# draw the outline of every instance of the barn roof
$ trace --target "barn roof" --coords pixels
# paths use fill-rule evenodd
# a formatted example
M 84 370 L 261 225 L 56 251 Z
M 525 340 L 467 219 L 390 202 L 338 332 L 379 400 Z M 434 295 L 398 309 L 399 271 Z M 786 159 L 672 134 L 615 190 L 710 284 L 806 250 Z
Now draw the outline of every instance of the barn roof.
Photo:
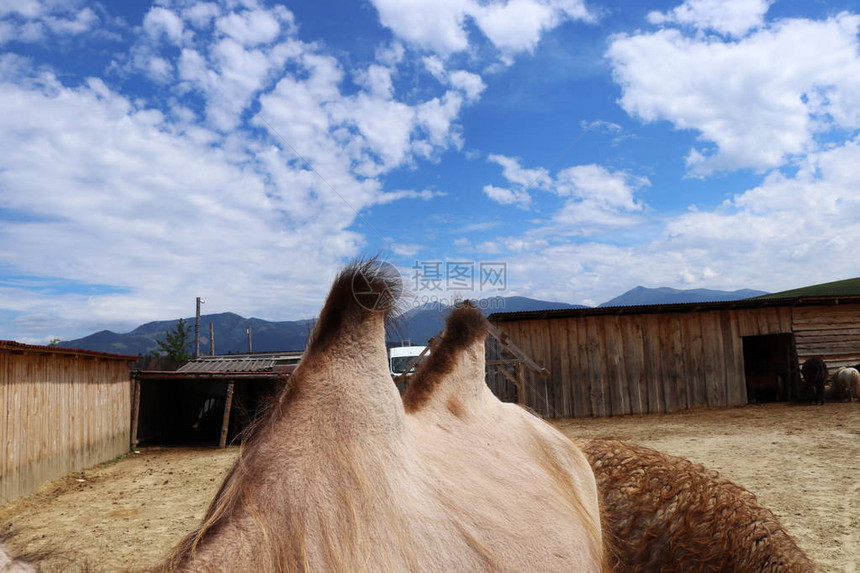
M 849 279 L 819 284 L 755 297 L 757 299 L 770 299 L 775 298 L 779 299 L 805 297 L 827 297 L 860 296 L 860 277 Z
M 126 355 L 109 353 L 89 350 L 42 345 L 34 345 L 5 340 L 0 340 L 0 350 L 13 352 L 62 355 L 69 356 L 79 356 L 131 362 L 137 361 L 140 357 L 136 355 Z
M 488 318 L 494 322 L 502 322 L 557 318 L 571 318 L 591 316 L 695 312 L 740 309 L 747 309 L 782 306 L 836 305 L 841 304 L 860 304 L 860 292 L 841 295 L 834 294 L 818 295 L 811 291 L 810 295 L 791 295 L 793 290 L 764 296 L 733 301 L 682 303 L 667 304 L 586 308 L 498 313 L 491 314 Z M 860 279 L 856 279 L 859 286 Z M 796 289 L 801 291 L 806 289 Z

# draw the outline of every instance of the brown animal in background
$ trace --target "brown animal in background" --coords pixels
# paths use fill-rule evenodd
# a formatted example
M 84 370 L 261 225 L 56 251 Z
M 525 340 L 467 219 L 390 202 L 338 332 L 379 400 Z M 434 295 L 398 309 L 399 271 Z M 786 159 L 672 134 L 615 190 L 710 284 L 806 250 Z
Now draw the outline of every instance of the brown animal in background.
M 804 381 L 809 385 L 813 386 L 815 393 L 815 401 L 822 405 L 824 404 L 824 394 L 825 386 L 828 376 L 828 372 L 826 364 L 822 357 L 816 356 L 806 360 L 802 365 L 801 369 Z
M 777 401 L 781 400 L 781 395 L 782 377 L 778 374 L 774 372 L 766 372 L 746 371 L 745 376 L 747 389 L 748 403 L 753 404 L 759 402 L 759 396 L 772 396 Z
M 782 527 L 771 511 L 761 506 L 752 493 L 700 465 L 644 447 L 615 440 L 590 440 L 578 442 L 592 465 L 601 495 L 603 526 L 607 544 L 613 548 L 610 559 L 614 573 L 688 573 L 711 572 L 734 573 L 790 573 L 812 572 L 817 570 L 812 562 Z
M 412 377 L 403 402 L 390 376 L 384 338 L 385 306 L 377 298 L 388 296 L 398 277 L 388 276 L 375 261 L 349 266 L 335 281 L 304 356 L 276 407 L 248 440 L 197 530 L 187 536 L 157 571 L 325 572 L 464 571 L 602 571 L 604 562 L 597 491 L 594 476 L 583 453 L 561 433 L 519 407 L 500 402 L 484 384 L 484 345 L 488 324 L 475 308 L 454 309 L 428 359 Z M 371 288 L 362 294 L 352 292 L 357 279 Z
M 856 369 L 852 367 L 843 367 L 836 372 L 833 378 L 834 385 L 836 386 L 838 399 L 843 400 L 847 398 L 849 401 L 853 402 L 855 398 L 860 398 L 860 372 Z

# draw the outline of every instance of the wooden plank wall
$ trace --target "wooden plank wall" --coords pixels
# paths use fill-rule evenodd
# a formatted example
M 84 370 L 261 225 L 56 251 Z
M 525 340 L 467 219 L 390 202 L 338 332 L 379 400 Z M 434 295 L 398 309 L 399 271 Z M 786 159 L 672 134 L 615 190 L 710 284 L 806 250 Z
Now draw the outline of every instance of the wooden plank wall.
M 747 400 L 744 373 L 743 336 L 786 333 L 792 330 L 792 308 L 771 307 L 761 309 L 649 314 L 608 315 L 501 322 L 496 325 L 534 360 L 551 371 L 550 378 L 543 378 L 528 371 L 526 375 L 526 405 L 545 417 L 615 416 L 629 414 L 662 413 L 697 407 L 725 407 L 745 404 Z
M 831 373 L 841 366 L 852 366 L 860 362 L 860 304 L 807 307 L 796 307 L 793 311 L 793 326 L 798 357 L 800 363 L 808 358 L 818 355 L 823 357 Z
M 47 481 L 110 459 L 128 451 L 130 440 L 131 381 L 127 361 L 84 356 L 0 350 L 0 493 L 0 503 L 28 494 Z

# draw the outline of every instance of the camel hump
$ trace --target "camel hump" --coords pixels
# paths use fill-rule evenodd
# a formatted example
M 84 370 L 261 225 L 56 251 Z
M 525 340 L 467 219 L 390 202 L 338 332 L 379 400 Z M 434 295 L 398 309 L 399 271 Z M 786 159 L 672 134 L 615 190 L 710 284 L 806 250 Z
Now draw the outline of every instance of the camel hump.
M 430 354 L 411 378 L 403 399 L 405 408 L 409 412 L 414 412 L 425 408 L 434 403 L 444 404 L 449 410 L 457 411 L 486 388 L 484 376 L 485 361 L 484 352 L 484 343 L 490 326 L 480 311 L 467 301 L 452 310 L 447 319 L 442 334 L 432 344 Z
M 381 316 L 387 319 L 395 311 L 402 292 L 402 283 L 401 278 L 395 267 L 374 257 L 370 259 L 357 261 L 344 268 L 335 279 L 307 346 L 307 354 L 323 353 L 336 340 L 359 327 L 365 320 L 371 317 Z

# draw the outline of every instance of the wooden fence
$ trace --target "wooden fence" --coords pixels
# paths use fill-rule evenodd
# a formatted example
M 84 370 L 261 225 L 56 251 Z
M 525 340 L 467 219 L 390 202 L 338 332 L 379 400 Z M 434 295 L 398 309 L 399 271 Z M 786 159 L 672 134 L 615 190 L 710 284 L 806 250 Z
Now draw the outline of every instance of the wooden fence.
M 111 459 L 128 451 L 130 440 L 131 383 L 129 366 L 137 357 L 29 345 L 0 341 L 0 478 L 0 503 L 28 494 L 47 481 Z

